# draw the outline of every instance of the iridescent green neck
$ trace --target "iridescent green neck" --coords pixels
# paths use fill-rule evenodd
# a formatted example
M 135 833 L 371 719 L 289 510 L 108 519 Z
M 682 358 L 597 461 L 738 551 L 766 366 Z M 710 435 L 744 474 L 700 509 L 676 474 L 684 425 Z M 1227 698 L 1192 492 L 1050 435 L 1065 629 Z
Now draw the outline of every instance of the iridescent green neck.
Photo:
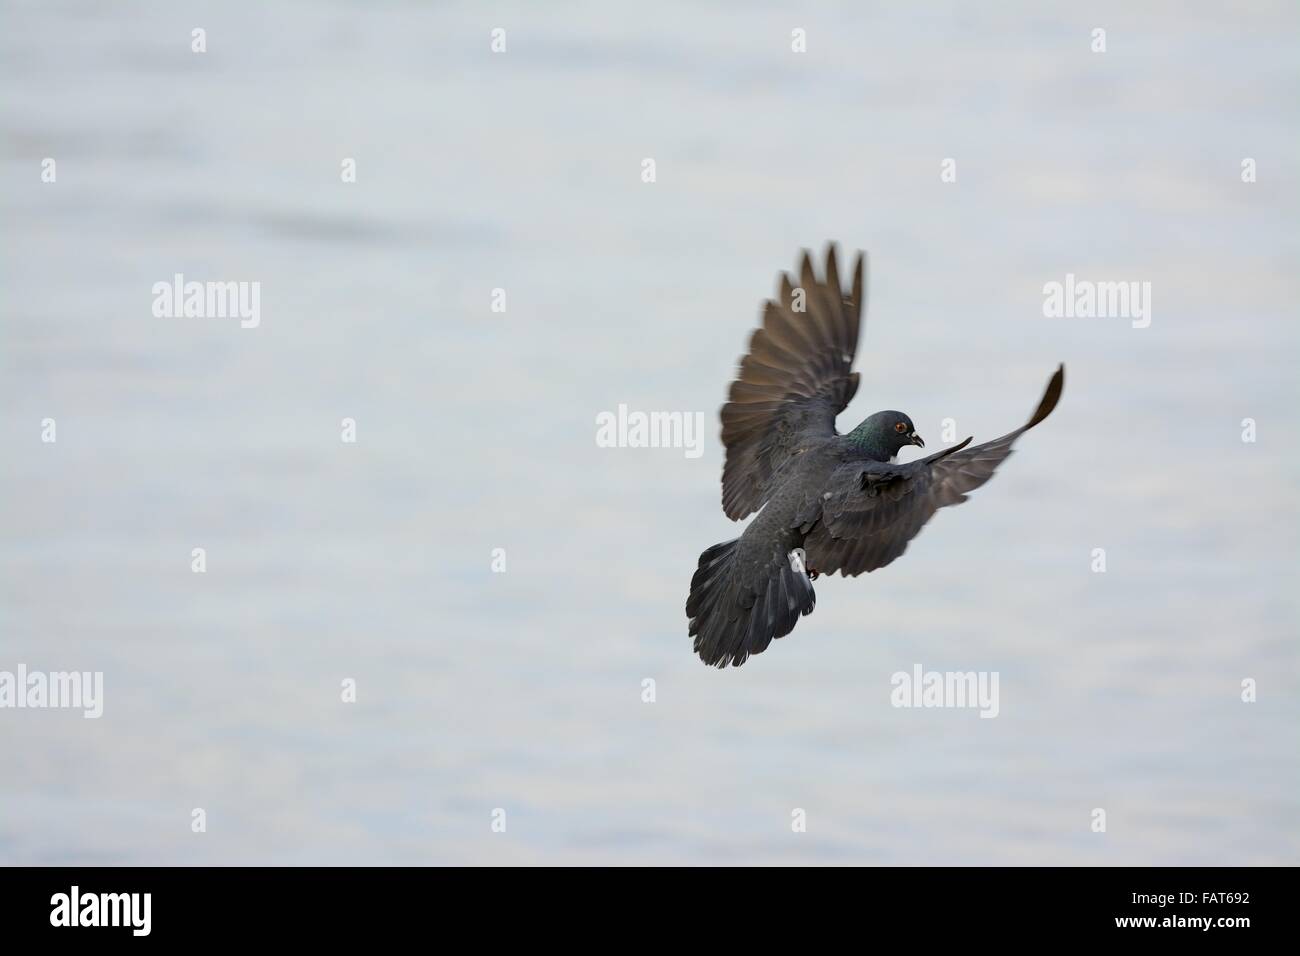
M 888 462 L 894 457 L 896 451 L 872 420 L 868 419 L 843 436 L 846 442 L 862 455 L 875 461 Z

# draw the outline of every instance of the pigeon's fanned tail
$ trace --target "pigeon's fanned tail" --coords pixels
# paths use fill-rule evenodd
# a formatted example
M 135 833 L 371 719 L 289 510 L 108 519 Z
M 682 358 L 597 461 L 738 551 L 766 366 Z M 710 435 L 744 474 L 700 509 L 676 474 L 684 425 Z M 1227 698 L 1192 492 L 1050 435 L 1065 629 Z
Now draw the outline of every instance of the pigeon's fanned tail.
M 745 581 L 735 560 L 739 539 L 714 545 L 701 554 L 686 606 L 695 651 L 705 663 L 720 667 L 742 665 L 750 655 L 760 653 L 775 639 L 791 633 L 800 616 L 810 614 L 815 606 L 815 593 L 806 572 L 785 556 L 773 562 L 758 581 Z

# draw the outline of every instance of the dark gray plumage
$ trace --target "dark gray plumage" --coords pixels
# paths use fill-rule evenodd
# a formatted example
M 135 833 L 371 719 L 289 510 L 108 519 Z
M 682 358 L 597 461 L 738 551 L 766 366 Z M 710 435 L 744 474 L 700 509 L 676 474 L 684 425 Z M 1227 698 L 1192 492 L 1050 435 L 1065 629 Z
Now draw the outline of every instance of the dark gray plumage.
M 908 445 L 924 445 L 908 416 L 895 410 L 875 413 L 846 435 L 836 433 L 834 421 L 858 390 L 859 374 L 850 371 L 856 351 L 865 292 L 863 255 L 856 257 L 850 291 L 842 290 L 834 246 L 827 250 L 825 279 L 818 281 L 807 251 L 803 256 L 798 285 L 787 275 L 782 276 L 778 300 L 765 303 L 762 327 L 755 331 L 720 416 L 726 456 L 722 481 L 723 511 L 735 520 L 762 509 L 740 538 L 713 546 L 701 554 L 686 606 L 696 653 L 709 665 L 738 665 L 793 629 L 799 617 L 813 612 L 816 598 L 811 581 L 822 572 L 853 576 L 880 568 L 897 559 L 937 509 L 965 501 L 968 493 L 988 481 L 1020 435 L 1046 418 L 1058 403 L 1063 384 L 1063 365 L 1055 372 L 1034 414 L 1025 425 L 994 441 L 971 447 L 971 439 L 913 463 L 895 464 L 898 451 Z

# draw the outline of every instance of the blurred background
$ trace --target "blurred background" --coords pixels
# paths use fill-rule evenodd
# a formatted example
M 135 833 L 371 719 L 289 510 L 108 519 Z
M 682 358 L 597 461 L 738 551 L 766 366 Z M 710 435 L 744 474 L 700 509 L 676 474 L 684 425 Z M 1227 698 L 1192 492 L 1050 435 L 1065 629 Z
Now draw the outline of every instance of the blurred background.
M 158 3 L 4 3 L 0 33 L 0 493 L 0 669 L 103 671 L 105 712 L 0 710 L 0 862 L 14 864 L 476 863 L 1294 864 L 1300 860 L 1300 670 L 1297 666 L 1298 348 L 1298 15 L 1294 4 L 552 4 L 363 2 Z M 840 429 L 881 408 L 903 408 L 934 450 L 945 418 L 984 441 L 1023 422 L 1058 360 L 1069 368 L 1062 405 L 968 505 L 938 514 L 897 564 L 864 578 L 819 580 L 817 613 L 740 670 L 712 671 L 693 657 L 683 605 L 699 551 L 740 531 L 721 514 L 716 410 L 778 273 L 830 239 L 872 253 L 862 388 Z M 890 674 L 924 668 L 999 672 L 1000 715 L 890 707 Z M 1044 318 L 1042 286 L 1066 276 L 1152 283 L 1152 320 Z M 705 450 L 597 448 L 595 418 L 618 407 L 706 413 Z M 152 315 L 153 283 L 186 279 L 261 282 L 261 324 Z M 190 572 L 194 547 L 207 549 L 207 573 Z M 40 441 L 43 418 L 57 420 L 57 444 Z M 191 833 L 192 808 L 207 811 L 207 833 Z M 1107 833 L 1091 832 L 1093 807 L 1107 810 Z M 339 440 L 344 417 L 357 420 L 357 442 Z

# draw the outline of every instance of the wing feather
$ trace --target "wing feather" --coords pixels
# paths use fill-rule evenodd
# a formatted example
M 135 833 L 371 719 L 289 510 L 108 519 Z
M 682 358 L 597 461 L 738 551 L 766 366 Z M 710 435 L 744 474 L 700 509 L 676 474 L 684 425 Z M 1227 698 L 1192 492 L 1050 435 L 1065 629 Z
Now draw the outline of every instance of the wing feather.
M 860 326 L 865 264 L 864 255 L 856 256 L 851 291 L 842 289 L 835 248 L 828 246 L 824 279 L 818 281 L 810 254 L 802 254 L 798 279 L 802 302 L 796 301 L 796 287 L 790 274 L 781 276 L 777 299 L 764 303 L 762 326 L 754 332 L 721 412 L 722 440 L 726 453 L 722 479 L 723 512 L 737 520 L 761 508 L 770 493 L 771 478 L 789 458 L 815 440 L 835 436 L 834 420 L 856 393 L 861 377 L 850 371 L 856 353 Z
M 824 573 L 853 576 L 881 568 L 898 558 L 937 510 L 965 501 L 969 493 L 986 483 L 1011 452 L 1016 438 L 1045 419 L 1056 406 L 1063 388 L 1064 370 L 1062 365 L 1053 376 L 1033 416 L 1024 426 L 990 442 L 971 446 L 968 441 L 912 464 L 896 465 L 862 461 L 846 463 L 832 473 L 822 499 L 821 519 L 812 527 L 805 540 L 808 566 Z

